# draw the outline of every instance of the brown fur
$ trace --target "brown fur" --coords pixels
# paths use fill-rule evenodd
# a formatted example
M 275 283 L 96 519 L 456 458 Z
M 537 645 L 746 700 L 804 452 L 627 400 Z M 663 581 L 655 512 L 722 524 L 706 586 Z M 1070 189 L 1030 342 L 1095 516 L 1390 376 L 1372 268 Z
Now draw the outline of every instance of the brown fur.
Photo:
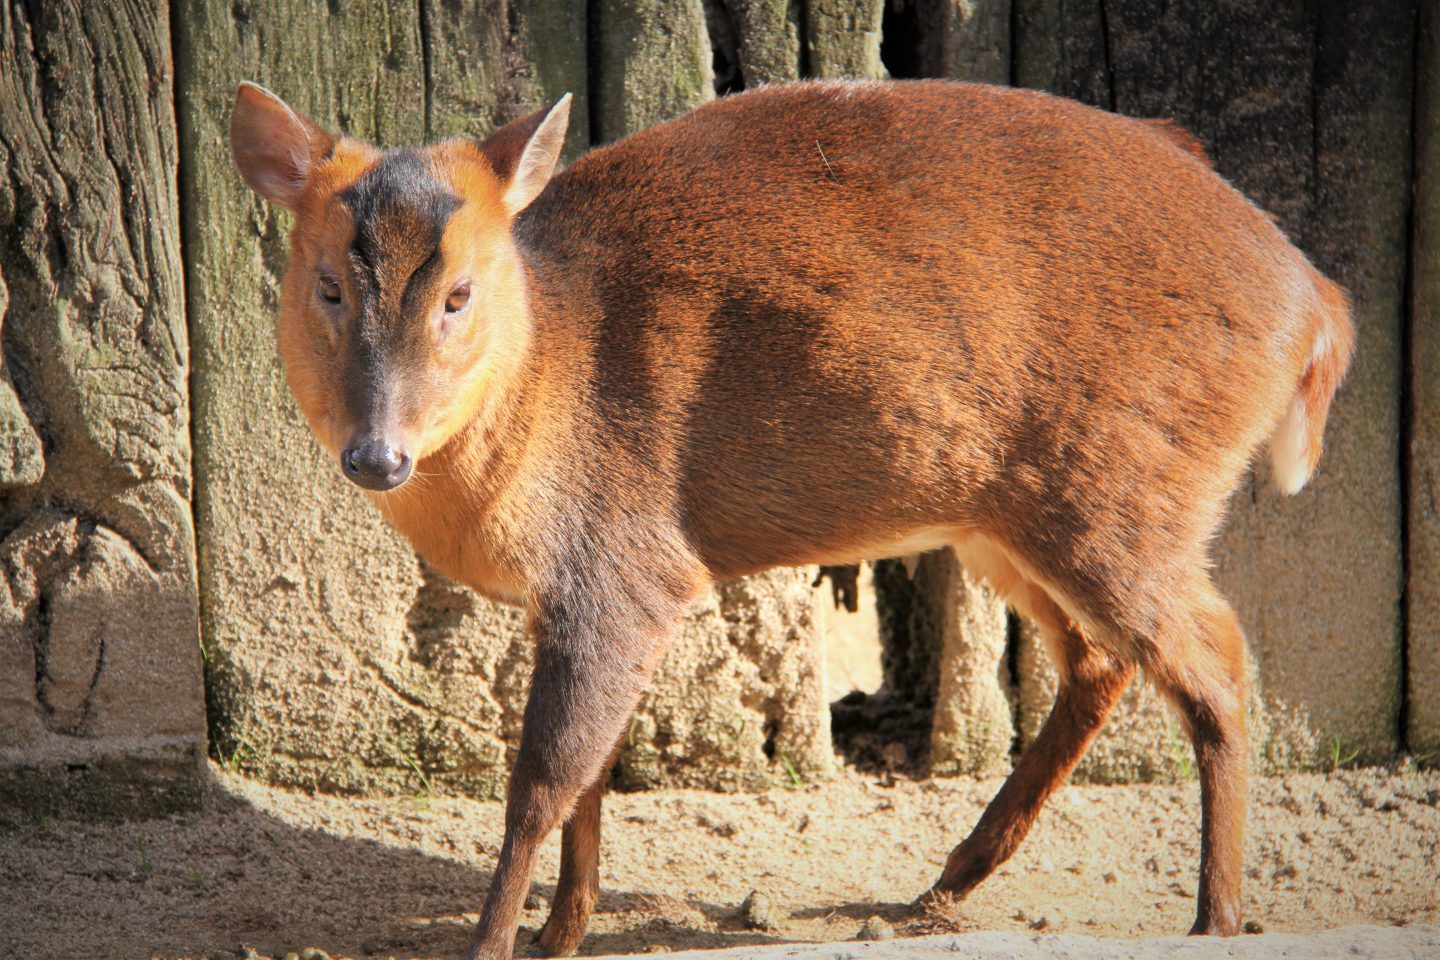
M 1166 119 L 1154 119 L 1142 121 L 1153 130 L 1169 139 L 1178 147 L 1191 154 L 1213 170 L 1214 164 L 1202 142 L 1188 130 L 1174 120 Z
M 478 146 L 457 140 L 422 149 L 426 170 L 464 202 L 444 226 L 435 292 L 406 309 L 327 316 L 313 293 L 320 264 L 345 264 L 354 229 L 337 195 L 388 155 L 343 139 L 305 160 L 279 339 L 298 402 L 322 442 L 337 454 L 372 409 L 357 409 L 342 373 L 358 339 L 397 335 L 423 358 L 363 396 L 391 411 L 387 439 L 416 460 L 416 477 L 374 500 L 430 561 L 483 593 L 527 606 L 537 638 L 536 667 L 497 870 L 469 956 L 508 957 L 539 841 L 570 816 L 559 894 L 541 944 L 552 953 L 574 950 L 594 900 L 600 783 L 617 736 L 687 605 L 708 583 L 778 565 L 847 561 L 948 544 L 1042 628 L 1064 676 L 1053 715 L 971 836 L 953 852 L 935 891 L 963 895 L 1014 851 L 1048 794 L 1068 774 L 1137 666 L 1174 701 L 1195 743 L 1205 808 L 1196 933 L 1237 932 L 1245 767 L 1243 636 L 1207 577 L 1207 545 L 1243 472 L 1298 396 L 1306 411 L 1308 468 L 1352 342 L 1346 302 L 1263 215 L 1213 172 L 1190 135 L 1031 92 L 941 82 L 796 84 L 733 96 L 584 156 L 511 220 L 515 178 L 534 178 L 532 138 L 556 134 L 554 117 L 532 116 Z M 287 120 L 253 87 L 236 104 L 243 131 Z M 451 283 L 469 277 L 475 297 L 467 316 L 446 326 L 440 303 Z

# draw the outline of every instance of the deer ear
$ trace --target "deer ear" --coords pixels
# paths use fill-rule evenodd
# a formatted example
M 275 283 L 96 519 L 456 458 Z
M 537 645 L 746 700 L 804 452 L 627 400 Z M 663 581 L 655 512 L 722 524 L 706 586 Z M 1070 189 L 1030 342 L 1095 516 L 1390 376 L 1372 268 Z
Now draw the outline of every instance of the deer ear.
M 505 187 L 503 202 L 508 213 L 513 217 L 530 204 L 544 189 L 553 174 L 563 147 L 568 125 L 571 96 L 567 93 L 548 111 L 537 112 L 510 123 L 499 129 L 480 145 Z
M 240 85 L 230 121 L 230 139 L 234 162 L 247 185 L 263 198 L 293 211 L 297 207 L 306 182 L 315 166 L 327 157 L 334 145 L 335 138 L 266 89 L 247 82 Z

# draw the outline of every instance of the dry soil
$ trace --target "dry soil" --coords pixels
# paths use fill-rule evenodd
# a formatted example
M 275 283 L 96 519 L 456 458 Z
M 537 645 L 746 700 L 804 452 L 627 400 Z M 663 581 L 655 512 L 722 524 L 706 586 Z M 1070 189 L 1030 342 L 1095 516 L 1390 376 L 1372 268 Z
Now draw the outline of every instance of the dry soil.
M 601 899 L 582 953 L 599 954 L 851 939 L 867 924 L 884 936 L 980 930 L 1138 939 L 1184 932 L 1194 915 L 1198 841 L 1197 786 L 1067 786 L 1054 797 L 1018 855 L 968 900 L 941 914 L 913 914 L 907 904 L 936 878 L 946 853 L 976 819 L 999 781 L 891 781 L 847 772 L 830 782 L 751 796 L 663 790 L 607 798 Z M 396 800 L 310 796 L 265 787 L 216 771 L 211 800 L 203 814 L 160 821 L 113 824 L 49 823 L 0 837 L 0 956 L 34 958 L 239 957 L 248 948 L 271 958 L 316 947 L 334 957 L 455 957 L 462 948 L 496 854 L 503 818 L 500 804 L 421 796 Z M 1396 927 L 1440 922 L 1440 772 L 1357 770 L 1255 781 L 1251 787 L 1244 914 L 1264 931 L 1311 931 L 1354 924 Z M 542 922 L 557 869 L 558 843 L 545 851 L 520 938 L 526 945 Z M 756 890 L 774 926 L 756 928 L 742 905 Z

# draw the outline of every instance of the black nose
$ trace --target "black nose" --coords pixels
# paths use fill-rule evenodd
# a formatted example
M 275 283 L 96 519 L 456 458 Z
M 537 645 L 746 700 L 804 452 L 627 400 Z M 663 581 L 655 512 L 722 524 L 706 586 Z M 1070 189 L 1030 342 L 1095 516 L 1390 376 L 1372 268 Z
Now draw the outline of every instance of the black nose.
M 347 477 L 364 488 L 381 491 L 390 490 L 405 482 L 412 470 L 412 459 L 403 452 L 395 450 L 383 439 L 370 438 L 354 442 L 341 453 L 342 469 Z

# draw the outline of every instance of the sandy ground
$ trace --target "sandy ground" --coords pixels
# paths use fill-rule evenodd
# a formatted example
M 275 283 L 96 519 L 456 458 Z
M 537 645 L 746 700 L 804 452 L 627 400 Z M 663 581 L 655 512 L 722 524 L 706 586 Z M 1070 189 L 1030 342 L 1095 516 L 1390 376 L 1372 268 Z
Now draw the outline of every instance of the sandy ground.
M 1193 918 L 1198 840 L 1197 786 L 1064 787 L 1052 800 L 1020 854 L 969 899 L 942 915 L 913 916 L 907 904 L 936 878 L 946 853 L 976 819 L 998 781 L 881 781 L 848 772 L 828 783 L 752 796 L 670 791 L 610 796 L 606 808 L 602 898 L 581 952 L 596 954 L 853 939 L 864 924 L 906 935 L 993 930 L 1044 938 L 1058 933 L 1131 939 L 1184 933 Z M 38 958 L 240 957 L 247 945 L 263 957 L 318 947 L 333 957 L 457 957 L 489 876 L 500 837 L 501 805 L 444 798 L 361 800 L 288 793 L 231 777 L 216 769 L 213 796 L 203 815 L 116 825 L 53 823 L 0 837 L 0 956 Z M 1366 770 L 1262 780 L 1251 785 L 1245 914 L 1267 932 L 1310 931 L 1355 924 L 1395 927 L 1440 922 L 1440 772 Z M 558 841 L 546 849 L 520 939 L 526 945 L 541 923 L 557 869 Z M 748 927 L 742 905 L 753 890 L 773 902 L 774 929 Z

